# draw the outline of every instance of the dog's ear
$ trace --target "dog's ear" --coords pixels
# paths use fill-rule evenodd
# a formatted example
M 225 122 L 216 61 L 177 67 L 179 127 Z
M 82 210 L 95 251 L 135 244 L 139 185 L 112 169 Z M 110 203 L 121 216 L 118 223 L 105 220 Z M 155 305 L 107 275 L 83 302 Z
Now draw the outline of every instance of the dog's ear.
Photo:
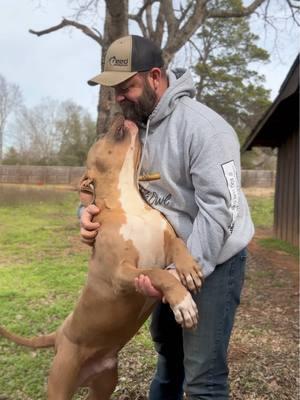
M 85 173 L 81 178 L 79 184 L 79 191 L 81 202 L 84 206 L 94 203 L 95 197 L 95 192 L 94 181 Z M 92 195 L 92 202 L 90 196 L 85 196 L 80 194 L 83 194 Z M 85 198 L 90 200 L 87 200 L 87 204 L 83 204 L 85 203 Z

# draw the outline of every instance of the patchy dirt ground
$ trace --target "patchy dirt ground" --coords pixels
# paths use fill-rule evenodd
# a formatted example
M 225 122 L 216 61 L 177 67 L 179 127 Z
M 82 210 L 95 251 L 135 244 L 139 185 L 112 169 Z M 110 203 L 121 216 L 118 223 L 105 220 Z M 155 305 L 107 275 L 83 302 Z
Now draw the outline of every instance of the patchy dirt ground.
M 270 232 L 264 231 L 258 231 L 249 248 L 248 267 L 242 301 L 237 317 L 229 353 L 231 392 L 231 399 L 236 400 L 294 400 L 298 399 L 299 386 L 297 381 L 299 369 L 298 358 L 298 305 L 299 283 L 298 264 L 296 259 L 283 252 L 264 250 L 257 241 L 261 238 L 270 236 Z M 120 382 L 119 389 L 114 398 L 120 400 L 147 400 L 146 394 L 154 369 L 153 363 L 149 364 L 147 360 L 152 359 L 154 354 L 152 350 L 134 347 L 130 344 L 123 353 L 121 360 Z
M 233 399 L 258 400 L 272 399 L 281 400 L 298 400 L 299 387 L 297 379 L 299 370 L 298 336 L 299 318 L 298 310 L 299 298 L 299 274 L 298 263 L 296 259 L 283 252 L 265 250 L 258 243 L 259 238 L 270 237 L 270 233 L 265 231 L 257 231 L 256 236 L 249 247 L 249 255 L 247 275 L 242 303 L 238 313 L 229 356 L 231 368 L 231 390 Z

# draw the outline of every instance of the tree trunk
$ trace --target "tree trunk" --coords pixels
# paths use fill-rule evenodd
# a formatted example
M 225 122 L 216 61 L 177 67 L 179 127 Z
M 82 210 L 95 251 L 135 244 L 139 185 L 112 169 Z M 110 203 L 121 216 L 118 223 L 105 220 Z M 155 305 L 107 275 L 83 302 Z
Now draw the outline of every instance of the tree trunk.
M 3 154 L 3 133 L 0 129 L 0 165 L 2 164 Z
M 120 37 L 128 35 L 128 0 L 106 0 L 106 12 L 104 28 L 101 64 L 101 71 L 103 71 L 105 58 L 105 55 L 110 44 Z M 113 115 L 118 111 L 117 105 L 115 103 L 114 90 L 108 87 L 100 86 L 99 99 L 97 108 L 98 112 L 97 127 L 97 135 L 99 136 L 107 132 L 109 124 Z

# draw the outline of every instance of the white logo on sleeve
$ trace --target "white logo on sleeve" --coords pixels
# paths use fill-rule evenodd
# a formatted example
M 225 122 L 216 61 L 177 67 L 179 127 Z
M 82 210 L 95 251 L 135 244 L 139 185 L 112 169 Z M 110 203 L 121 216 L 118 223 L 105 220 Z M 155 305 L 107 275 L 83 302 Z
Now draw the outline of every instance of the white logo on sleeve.
M 230 195 L 230 204 L 229 208 L 232 215 L 232 219 L 231 223 L 229 227 L 230 232 L 232 233 L 234 226 L 236 220 L 238 215 L 239 209 L 239 186 L 237 177 L 237 173 L 234 161 L 229 161 L 229 162 L 222 164 L 222 167 Z

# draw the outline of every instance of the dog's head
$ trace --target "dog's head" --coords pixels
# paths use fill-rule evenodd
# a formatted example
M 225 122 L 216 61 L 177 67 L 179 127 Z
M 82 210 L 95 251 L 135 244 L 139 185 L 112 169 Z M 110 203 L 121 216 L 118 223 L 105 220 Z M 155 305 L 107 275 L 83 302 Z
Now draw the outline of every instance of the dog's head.
M 99 139 L 90 149 L 88 153 L 86 165 L 87 169 L 85 176 L 81 179 L 81 187 L 92 184 L 96 187 L 100 185 L 109 185 L 117 180 L 120 174 L 132 175 L 132 178 L 136 180 L 136 174 L 140 158 L 141 147 L 138 132 L 138 127 L 132 122 L 124 119 L 123 114 L 117 114 L 114 119 L 108 132 Z

